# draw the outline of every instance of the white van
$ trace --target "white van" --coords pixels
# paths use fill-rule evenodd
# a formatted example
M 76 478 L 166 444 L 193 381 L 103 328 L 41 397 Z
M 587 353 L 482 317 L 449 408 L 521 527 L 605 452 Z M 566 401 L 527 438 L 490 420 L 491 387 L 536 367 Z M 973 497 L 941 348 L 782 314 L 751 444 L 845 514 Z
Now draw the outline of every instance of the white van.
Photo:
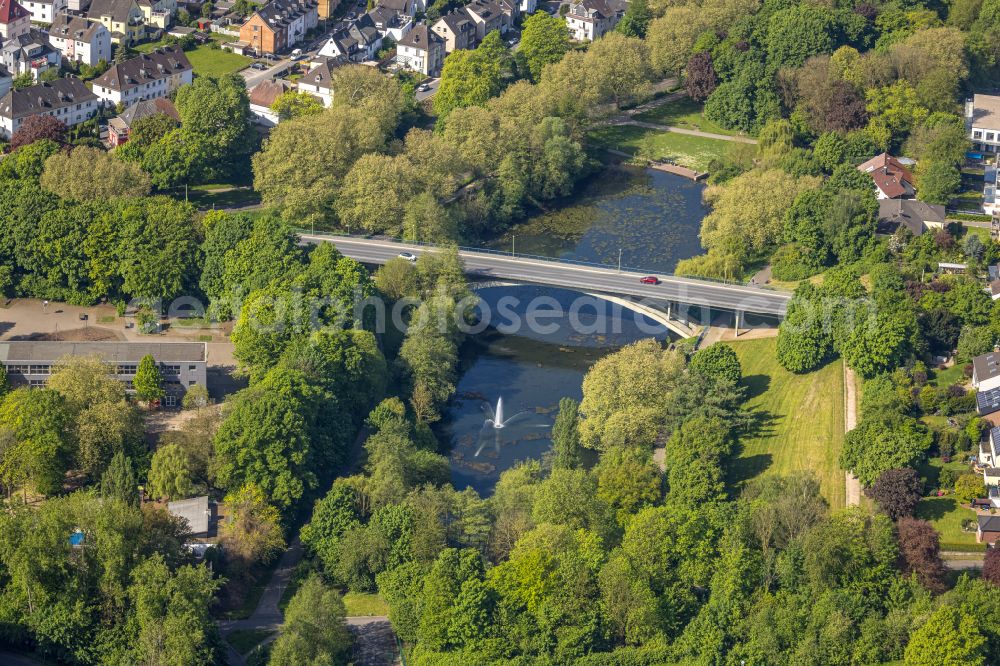
M 290 60 L 294 61 L 298 61 L 303 57 L 303 53 L 301 49 L 297 48 L 291 52 Z

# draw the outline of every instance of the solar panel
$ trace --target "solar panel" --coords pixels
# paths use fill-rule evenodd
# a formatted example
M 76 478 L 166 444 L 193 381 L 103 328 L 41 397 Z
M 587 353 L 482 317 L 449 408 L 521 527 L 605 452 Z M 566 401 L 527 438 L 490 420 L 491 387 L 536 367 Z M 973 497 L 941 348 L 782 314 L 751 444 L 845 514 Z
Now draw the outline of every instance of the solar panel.
M 977 404 L 977 411 L 979 415 L 986 415 L 1000 410 L 1000 388 L 995 388 L 990 390 L 978 392 L 976 396 Z

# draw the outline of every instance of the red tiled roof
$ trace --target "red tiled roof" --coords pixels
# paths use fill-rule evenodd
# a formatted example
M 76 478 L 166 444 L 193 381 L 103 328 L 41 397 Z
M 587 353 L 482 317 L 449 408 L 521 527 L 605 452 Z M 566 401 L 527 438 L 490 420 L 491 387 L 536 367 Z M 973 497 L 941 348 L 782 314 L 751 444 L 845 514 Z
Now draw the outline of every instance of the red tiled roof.
M 0 0 L 0 24 L 8 24 L 14 21 L 30 15 L 16 0 Z
M 913 188 L 913 177 L 906 167 L 894 157 L 885 152 L 858 166 L 858 169 L 869 174 L 879 189 L 889 198 L 894 198 L 907 194 L 907 186 Z

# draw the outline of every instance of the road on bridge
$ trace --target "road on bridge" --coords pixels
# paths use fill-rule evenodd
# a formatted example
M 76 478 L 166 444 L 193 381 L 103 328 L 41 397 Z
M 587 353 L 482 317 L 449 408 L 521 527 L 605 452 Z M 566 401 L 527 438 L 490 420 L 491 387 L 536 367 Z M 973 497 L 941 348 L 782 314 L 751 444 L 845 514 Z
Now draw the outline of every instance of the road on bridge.
M 619 272 L 614 268 L 576 264 L 558 261 L 467 250 L 461 250 L 459 254 L 463 260 L 468 274 L 491 279 L 565 288 L 576 291 L 604 293 L 722 309 L 768 316 L 784 316 L 791 294 L 757 287 L 720 283 L 689 278 L 661 276 L 659 285 L 640 284 L 639 278 L 646 274 L 626 271 Z M 363 263 L 382 264 L 404 251 L 419 255 L 434 249 L 383 239 L 370 239 L 350 237 L 303 234 L 302 239 L 308 242 L 331 242 L 345 255 Z

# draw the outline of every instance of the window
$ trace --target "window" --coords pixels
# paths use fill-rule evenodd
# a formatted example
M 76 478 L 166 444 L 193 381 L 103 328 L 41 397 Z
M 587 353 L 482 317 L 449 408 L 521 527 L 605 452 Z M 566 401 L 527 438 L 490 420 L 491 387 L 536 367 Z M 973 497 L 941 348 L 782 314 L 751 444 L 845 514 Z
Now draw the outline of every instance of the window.
M 171 395 L 167 394 L 164 399 L 164 405 L 168 407 L 172 407 L 176 406 L 177 402 L 175 395 Z
M 195 365 L 189 365 L 188 368 L 189 371 L 195 371 L 197 370 L 197 366 Z

